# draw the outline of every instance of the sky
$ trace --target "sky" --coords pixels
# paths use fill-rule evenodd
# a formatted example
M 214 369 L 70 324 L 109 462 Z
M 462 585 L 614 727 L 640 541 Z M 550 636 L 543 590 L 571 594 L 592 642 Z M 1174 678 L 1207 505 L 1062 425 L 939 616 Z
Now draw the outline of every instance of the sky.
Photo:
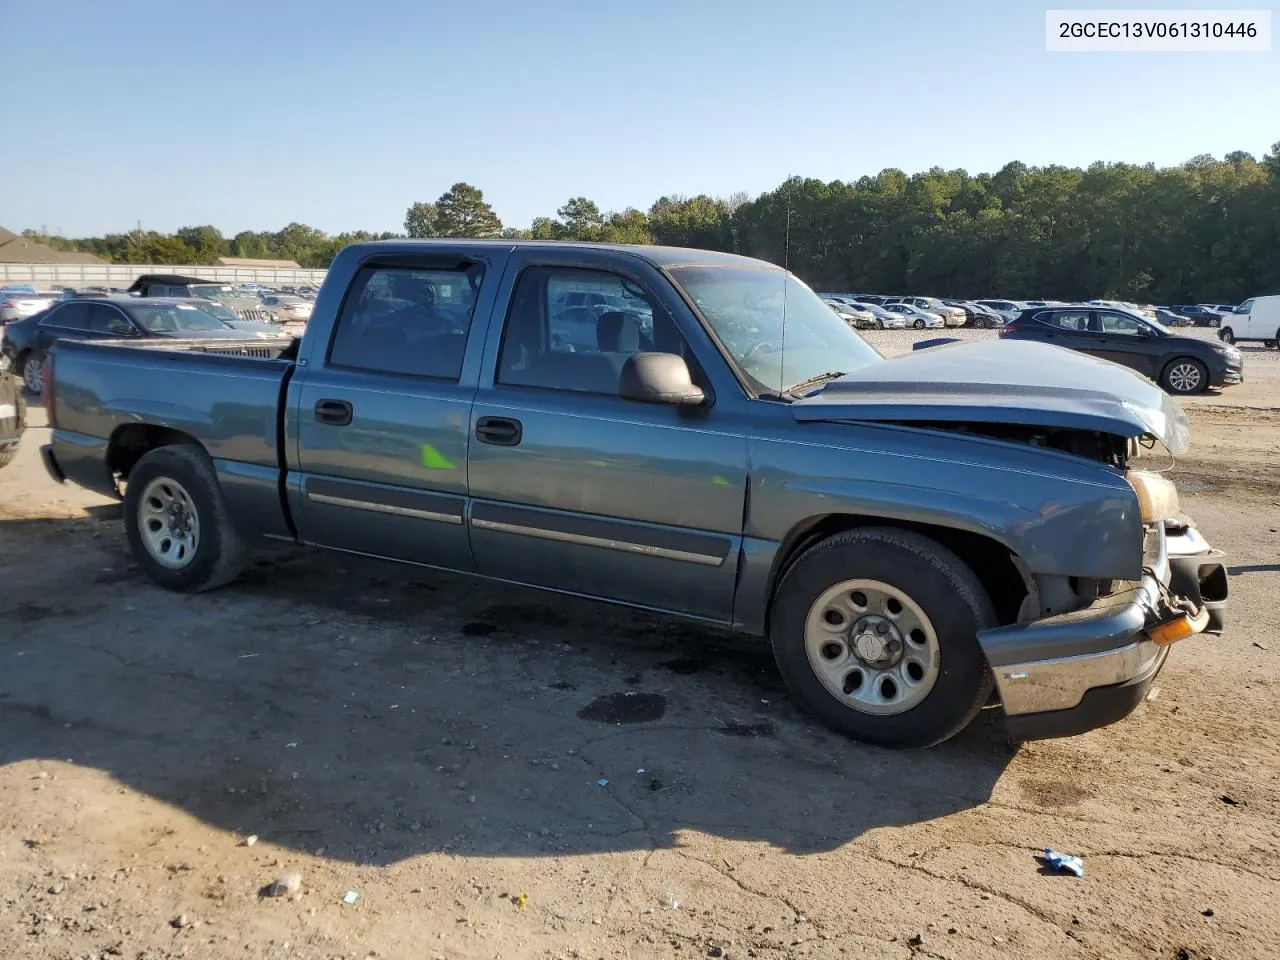
M 792 175 L 847 181 L 894 166 L 911 174 L 935 166 L 994 172 L 1006 163 L 1085 165 L 1098 160 L 1174 165 L 1199 154 L 1245 150 L 1259 157 L 1280 139 L 1280 53 L 1046 53 L 1045 8 L 1100 7 L 1103 3 L 946 0 L 770 0 L 387 0 L 363 5 L 324 0 L 231 0 L 202 4 L 155 0 L 0 0 L 6 76 L 0 86 L 0 226 L 82 236 L 210 223 L 229 235 L 302 222 L 328 232 L 401 230 L 405 211 L 413 201 L 433 200 L 459 180 L 478 186 L 507 226 L 524 226 L 582 194 L 606 210 L 648 206 L 662 194 L 758 195 Z M 1212 3 L 1122 3 L 1120 8 L 1205 8 Z M 1271 8 L 1258 0 L 1218 6 Z

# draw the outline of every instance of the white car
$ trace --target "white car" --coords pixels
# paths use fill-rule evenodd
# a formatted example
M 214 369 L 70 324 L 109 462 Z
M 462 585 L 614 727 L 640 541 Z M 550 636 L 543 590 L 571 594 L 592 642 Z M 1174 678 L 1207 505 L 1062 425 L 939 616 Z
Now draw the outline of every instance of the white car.
M 968 317 L 963 309 L 946 305 L 942 301 L 932 297 L 904 297 L 899 302 L 910 304 L 927 313 L 931 313 L 942 317 L 946 326 L 951 327 L 963 327 Z
M 309 320 L 314 308 L 314 302 L 300 297 L 288 295 L 273 295 L 269 294 L 261 297 L 262 306 L 269 310 L 275 322 L 283 323 L 290 322 L 305 322 Z
M 825 298 L 825 302 L 852 327 L 856 329 L 869 329 L 876 326 L 875 317 L 871 312 L 838 298 Z
M 923 310 L 913 304 L 900 302 L 885 304 L 883 309 L 891 313 L 902 315 L 909 325 L 915 329 L 936 328 L 946 327 L 945 319 L 938 314 Z
M 49 308 L 60 299 L 61 294 L 57 292 L 23 292 L 15 290 L 0 291 L 0 323 L 4 323 L 24 319 Z
M 1268 346 L 1280 344 L 1280 294 L 1250 298 L 1234 309 L 1233 313 L 1222 318 L 1219 334 L 1220 339 L 1227 344 L 1243 341 L 1261 341 Z

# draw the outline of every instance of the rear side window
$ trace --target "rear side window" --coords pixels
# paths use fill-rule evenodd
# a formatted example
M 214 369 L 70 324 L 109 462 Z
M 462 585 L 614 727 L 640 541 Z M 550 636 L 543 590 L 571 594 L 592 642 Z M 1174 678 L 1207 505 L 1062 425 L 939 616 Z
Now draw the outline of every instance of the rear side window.
M 483 275 L 480 263 L 455 268 L 403 267 L 365 267 L 359 272 L 346 298 L 329 351 L 328 365 L 388 374 L 456 381 L 460 378 L 465 348 Z
M 91 330 L 89 304 L 84 302 L 70 302 L 52 310 L 39 325 L 48 326 L 71 330 L 86 331 Z
M 1089 328 L 1089 311 L 1054 311 L 1038 313 L 1035 318 L 1041 322 L 1060 329 L 1075 332 L 1087 332 Z

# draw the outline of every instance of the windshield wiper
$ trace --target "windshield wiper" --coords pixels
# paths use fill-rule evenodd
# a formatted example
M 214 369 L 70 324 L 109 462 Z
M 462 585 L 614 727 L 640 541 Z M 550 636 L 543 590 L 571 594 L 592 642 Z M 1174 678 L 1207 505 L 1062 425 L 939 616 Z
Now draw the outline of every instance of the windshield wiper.
M 788 387 L 782 392 L 785 394 L 795 394 L 807 388 L 819 385 L 846 375 L 846 371 L 829 371 L 806 379 Z

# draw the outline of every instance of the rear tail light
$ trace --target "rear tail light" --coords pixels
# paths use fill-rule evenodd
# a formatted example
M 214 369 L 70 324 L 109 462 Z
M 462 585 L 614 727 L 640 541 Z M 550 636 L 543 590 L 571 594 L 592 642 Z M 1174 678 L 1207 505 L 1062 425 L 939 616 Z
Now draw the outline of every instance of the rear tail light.
M 49 428 L 52 429 L 56 428 L 55 404 L 53 388 L 53 353 L 45 357 L 42 367 L 42 384 L 41 399 L 45 410 Z
M 1012 328 L 1010 325 L 1006 324 L 998 329 L 998 338 L 1004 338 L 1011 332 Z

